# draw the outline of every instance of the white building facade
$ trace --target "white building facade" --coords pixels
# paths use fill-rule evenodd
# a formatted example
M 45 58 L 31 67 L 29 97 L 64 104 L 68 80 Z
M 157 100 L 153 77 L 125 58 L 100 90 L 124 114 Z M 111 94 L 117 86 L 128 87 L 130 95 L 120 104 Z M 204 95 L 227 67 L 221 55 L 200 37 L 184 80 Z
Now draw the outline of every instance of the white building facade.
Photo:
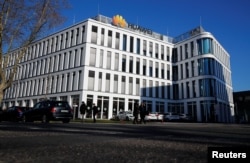
M 156 33 L 149 29 L 140 26 L 126 23 L 125 27 L 118 23 L 126 20 L 119 18 L 117 24 L 115 17 L 113 19 L 100 15 L 96 17 L 88 19 L 85 21 L 63 30 L 37 41 L 30 46 L 25 56 L 20 63 L 12 86 L 5 92 L 3 104 L 6 108 L 14 105 L 29 106 L 31 107 L 40 100 L 46 98 L 53 100 L 67 100 L 75 110 L 75 118 L 79 117 L 79 106 L 83 100 L 88 106 L 89 110 L 86 115 L 86 118 L 92 118 L 92 113 L 91 109 L 92 103 L 96 103 L 100 111 L 98 115 L 99 119 L 110 119 L 121 110 L 133 110 L 136 102 L 145 102 L 149 111 L 154 112 L 175 112 L 192 114 L 197 122 L 208 122 L 212 121 L 221 122 L 233 122 L 233 105 L 230 63 L 230 56 L 214 37 L 211 33 L 206 32 L 200 27 L 183 34 L 176 38 L 172 38 Z M 18 49 L 9 54 L 9 68 L 6 73 L 9 74 L 10 70 L 14 63 L 14 59 L 18 53 Z

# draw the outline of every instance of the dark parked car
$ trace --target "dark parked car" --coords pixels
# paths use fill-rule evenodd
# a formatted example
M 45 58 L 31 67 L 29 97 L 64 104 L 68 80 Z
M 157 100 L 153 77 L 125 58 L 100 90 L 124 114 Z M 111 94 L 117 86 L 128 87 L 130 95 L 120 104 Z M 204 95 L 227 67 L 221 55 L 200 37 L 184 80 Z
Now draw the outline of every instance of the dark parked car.
M 13 121 L 17 122 L 22 120 L 23 116 L 23 113 L 31 108 L 27 107 L 17 106 L 13 106 L 11 107 L 7 108 L 9 109 L 4 110 L 1 112 L 0 121 Z
M 58 121 L 62 121 L 64 123 L 69 123 L 70 121 L 73 117 L 72 110 L 70 106 L 67 101 L 42 101 L 37 103 L 36 103 L 32 109 L 26 112 L 24 112 L 23 119 L 24 123 L 25 122 L 42 121 L 43 123 L 47 123 L 52 120 Z

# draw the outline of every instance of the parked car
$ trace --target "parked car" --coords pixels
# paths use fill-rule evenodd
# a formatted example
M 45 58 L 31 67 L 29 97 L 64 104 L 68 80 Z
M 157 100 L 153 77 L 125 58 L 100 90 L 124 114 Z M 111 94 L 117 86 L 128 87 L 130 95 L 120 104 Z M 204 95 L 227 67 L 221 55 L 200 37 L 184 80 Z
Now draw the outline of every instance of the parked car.
M 145 120 L 148 121 L 162 121 L 163 119 L 163 114 L 156 112 L 150 112 L 149 114 L 145 116 Z
M 70 121 L 73 117 L 72 110 L 70 106 L 67 101 L 53 101 L 45 100 L 47 101 L 43 101 L 36 103 L 32 109 L 25 112 L 24 111 L 23 117 L 23 121 L 26 122 L 41 121 L 44 123 L 49 123 L 49 121 L 53 120 L 57 121 L 61 121 L 64 123 L 69 123 Z
M 193 121 L 193 117 L 189 114 L 180 114 L 179 116 L 181 121 L 188 122 L 192 122 Z
M 170 112 L 168 113 L 164 113 L 164 121 L 179 121 L 180 119 L 180 117 L 178 113 Z
M 13 121 L 17 122 L 22 120 L 23 116 L 23 113 L 31 108 L 27 107 L 17 106 L 13 106 L 8 108 L 7 109 L 2 111 L 0 118 L 0 121 Z
M 120 120 L 125 120 L 129 121 L 134 119 L 133 113 L 130 111 L 120 111 L 117 115 L 117 119 Z

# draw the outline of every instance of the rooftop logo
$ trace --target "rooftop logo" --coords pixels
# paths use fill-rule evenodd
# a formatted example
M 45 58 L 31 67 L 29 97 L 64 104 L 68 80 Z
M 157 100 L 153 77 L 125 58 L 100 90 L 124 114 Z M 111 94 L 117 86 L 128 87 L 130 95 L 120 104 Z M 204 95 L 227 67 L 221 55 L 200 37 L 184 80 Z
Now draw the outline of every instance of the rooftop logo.
M 118 15 L 114 16 L 112 20 L 112 24 L 116 26 L 121 27 L 123 28 L 127 26 L 127 22 L 126 21 L 122 16 Z

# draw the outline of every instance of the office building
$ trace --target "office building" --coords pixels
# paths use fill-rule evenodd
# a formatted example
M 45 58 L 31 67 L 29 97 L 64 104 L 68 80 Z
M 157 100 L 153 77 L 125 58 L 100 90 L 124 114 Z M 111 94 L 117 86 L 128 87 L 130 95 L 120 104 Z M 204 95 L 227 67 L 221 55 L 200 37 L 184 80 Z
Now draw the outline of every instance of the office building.
M 192 115 L 197 122 L 232 122 L 234 114 L 230 61 L 230 56 L 211 33 L 207 32 L 200 26 L 182 34 L 177 37 L 171 37 L 157 33 L 150 29 L 137 25 L 129 23 L 122 17 L 118 15 L 111 18 L 102 15 L 98 15 L 41 39 L 33 43 L 29 48 L 25 56 L 20 63 L 12 86 L 5 92 L 4 99 L 4 106 L 7 107 L 14 105 L 19 105 L 32 106 L 41 99 L 47 98 L 53 100 L 67 100 L 75 110 L 75 117 L 80 117 L 78 108 L 82 100 L 87 103 L 89 111 L 86 115 L 87 118 L 91 118 L 91 104 L 96 103 L 100 111 L 98 115 L 98 119 L 109 119 L 121 110 L 133 110 L 135 102 L 145 102 L 148 109 L 152 112 L 159 112 L 163 113 L 170 112 L 187 113 Z M 10 53 L 9 68 L 14 64 L 12 58 L 15 58 L 18 53 L 18 49 Z

